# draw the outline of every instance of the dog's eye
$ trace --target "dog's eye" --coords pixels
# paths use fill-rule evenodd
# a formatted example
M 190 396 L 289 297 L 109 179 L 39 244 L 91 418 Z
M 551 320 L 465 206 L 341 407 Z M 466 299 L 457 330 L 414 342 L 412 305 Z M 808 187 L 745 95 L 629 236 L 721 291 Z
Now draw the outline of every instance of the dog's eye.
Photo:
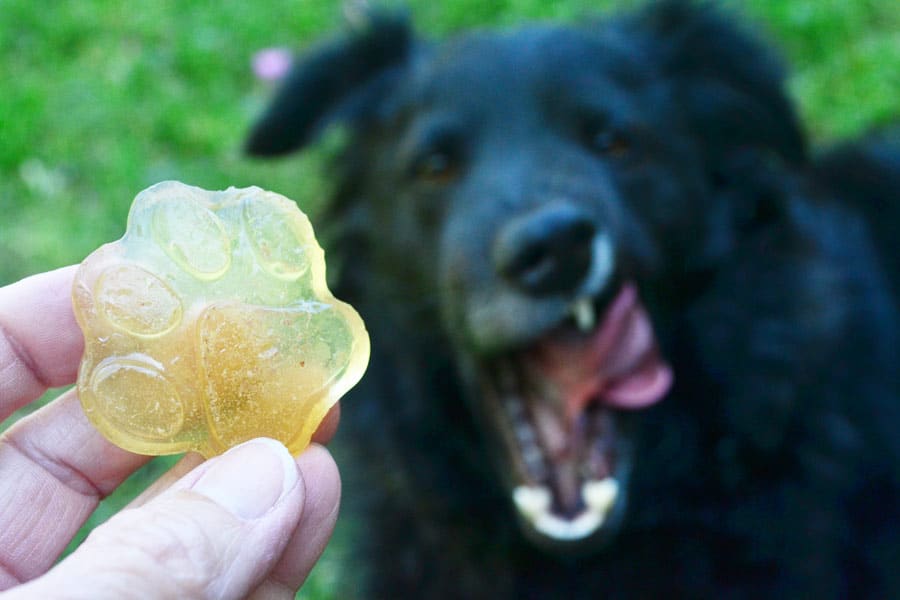
M 457 161 L 448 153 L 440 151 L 433 151 L 427 153 L 415 160 L 412 166 L 411 173 L 414 178 L 420 181 L 439 184 L 449 183 L 456 178 L 459 172 Z
M 591 133 L 587 140 L 594 152 L 606 156 L 617 158 L 623 157 L 629 152 L 630 148 L 629 140 L 623 134 L 609 130 L 601 130 Z
M 624 158 L 631 150 L 631 140 L 614 121 L 614 120 L 604 113 L 597 113 L 593 112 L 582 116 L 577 122 L 578 126 L 576 133 L 581 144 L 595 154 L 603 157 L 616 158 Z

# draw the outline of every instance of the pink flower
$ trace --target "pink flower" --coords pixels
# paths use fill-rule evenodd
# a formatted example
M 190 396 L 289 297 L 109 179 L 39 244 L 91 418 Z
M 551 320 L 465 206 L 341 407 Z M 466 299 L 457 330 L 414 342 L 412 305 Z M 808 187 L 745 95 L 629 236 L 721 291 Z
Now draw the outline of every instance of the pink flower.
M 293 60 L 291 52 L 285 48 L 266 48 L 255 53 L 252 59 L 252 66 L 254 74 L 260 79 L 264 81 L 276 81 L 281 79 L 286 75 L 290 68 Z

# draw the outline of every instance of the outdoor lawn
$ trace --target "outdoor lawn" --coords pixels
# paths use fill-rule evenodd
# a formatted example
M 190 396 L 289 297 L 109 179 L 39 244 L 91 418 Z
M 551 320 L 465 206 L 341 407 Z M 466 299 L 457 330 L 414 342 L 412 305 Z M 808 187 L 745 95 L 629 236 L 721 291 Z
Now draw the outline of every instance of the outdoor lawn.
M 314 214 L 329 185 L 319 174 L 323 153 L 268 163 L 244 159 L 239 148 L 248 127 L 273 91 L 272 84 L 256 79 L 250 65 L 254 52 L 267 47 L 303 48 L 342 24 L 341 2 L 321 0 L 274 0 L 206 2 L 191 0 L 132 3 L 97 0 L 46 3 L 29 0 L 1 0 L 0 5 L 0 259 L 0 287 L 29 274 L 78 262 L 99 245 L 122 236 L 129 204 L 136 193 L 159 180 L 175 179 L 210 189 L 256 185 L 296 198 L 303 209 Z M 810 132 L 822 144 L 900 119 L 900 3 L 895 0 L 733 0 L 722 4 L 741 10 L 779 46 L 794 70 L 789 84 Z M 468 26 L 499 25 L 505 27 L 537 18 L 571 22 L 580 16 L 638 3 L 633 1 L 459 0 L 414 0 L 406 4 L 420 31 L 440 36 Z M 300 597 L 333 598 L 339 583 L 353 578 L 340 567 L 342 551 L 353 543 L 353 527 L 344 526 Z M 120 508 L 175 461 L 167 456 L 141 470 L 99 508 L 80 537 Z M 19 414 L 0 426 L 6 428 Z

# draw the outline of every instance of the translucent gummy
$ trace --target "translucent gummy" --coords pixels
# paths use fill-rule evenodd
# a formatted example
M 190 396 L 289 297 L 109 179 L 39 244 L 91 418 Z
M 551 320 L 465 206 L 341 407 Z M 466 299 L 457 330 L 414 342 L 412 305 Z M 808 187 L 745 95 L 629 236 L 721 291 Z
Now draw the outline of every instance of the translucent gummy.
M 171 454 L 193 449 L 209 457 L 253 437 L 268 436 L 282 441 L 295 453 L 306 447 L 319 424 L 338 399 L 361 378 L 369 358 L 369 341 L 364 325 L 352 307 L 333 298 L 325 283 L 324 253 L 315 240 L 310 223 L 293 202 L 281 196 L 255 188 L 210 192 L 175 182 L 163 182 L 140 193 L 132 205 L 124 238 L 98 249 L 83 262 L 75 278 L 73 297 L 76 316 L 86 338 L 77 387 L 87 417 L 113 443 L 131 451 L 148 454 Z

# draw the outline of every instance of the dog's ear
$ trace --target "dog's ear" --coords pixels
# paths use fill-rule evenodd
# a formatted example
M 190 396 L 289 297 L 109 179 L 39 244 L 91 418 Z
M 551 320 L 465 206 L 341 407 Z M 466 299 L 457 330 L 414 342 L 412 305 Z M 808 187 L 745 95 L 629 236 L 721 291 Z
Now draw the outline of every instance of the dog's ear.
M 662 0 L 641 12 L 631 23 L 647 36 L 651 59 L 673 83 L 687 117 L 698 138 L 703 141 L 708 155 L 713 160 L 727 159 L 731 153 L 754 148 L 775 154 L 792 165 L 806 161 L 806 143 L 796 115 L 784 90 L 784 71 L 780 61 L 767 47 L 712 6 L 689 0 Z
M 265 113 L 253 127 L 245 145 L 246 153 L 256 156 L 274 156 L 288 153 L 309 144 L 330 124 L 339 121 L 354 123 L 364 119 L 376 110 L 376 101 L 388 75 L 406 61 L 411 51 L 412 35 L 406 16 L 399 14 L 372 14 L 348 36 L 326 43 L 301 60 L 288 77 Z

